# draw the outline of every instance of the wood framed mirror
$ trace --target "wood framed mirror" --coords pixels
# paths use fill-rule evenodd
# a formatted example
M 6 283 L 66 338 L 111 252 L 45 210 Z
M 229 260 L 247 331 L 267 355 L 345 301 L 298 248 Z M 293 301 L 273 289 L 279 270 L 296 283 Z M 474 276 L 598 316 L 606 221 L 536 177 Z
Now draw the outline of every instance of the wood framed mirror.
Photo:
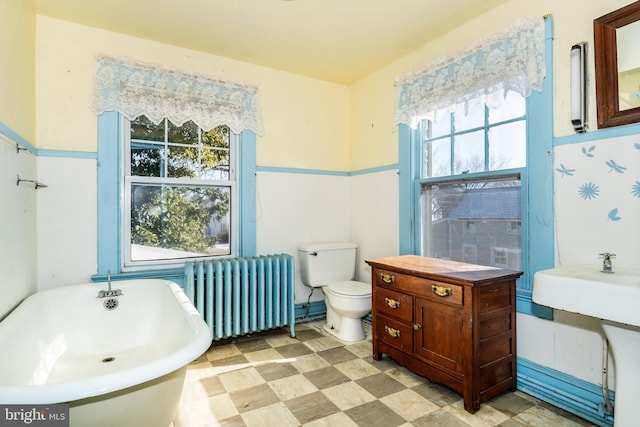
M 594 20 L 594 42 L 597 118 L 598 128 L 605 128 L 640 122 L 640 54 L 640 0 L 630 4 Z

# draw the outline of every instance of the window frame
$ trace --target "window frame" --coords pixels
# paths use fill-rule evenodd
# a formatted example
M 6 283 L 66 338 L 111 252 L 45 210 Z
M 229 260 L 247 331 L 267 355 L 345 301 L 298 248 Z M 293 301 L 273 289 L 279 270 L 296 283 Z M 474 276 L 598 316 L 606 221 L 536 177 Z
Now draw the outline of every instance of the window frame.
M 121 169 L 123 175 L 121 182 L 121 192 L 123 202 L 121 212 L 122 217 L 121 238 L 121 250 L 122 264 L 121 271 L 125 272 L 152 269 L 160 267 L 182 266 L 185 261 L 191 261 L 201 259 L 216 259 L 233 257 L 237 256 L 238 215 L 236 207 L 238 203 L 237 189 L 238 151 L 238 135 L 230 131 L 229 148 L 229 180 L 208 180 L 184 178 L 157 177 L 135 176 L 131 175 L 131 121 L 121 116 L 121 127 L 122 133 L 120 139 L 122 144 Z M 230 253 L 218 256 L 186 257 L 183 258 L 131 261 L 131 186 L 138 183 L 143 184 L 160 184 L 190 186 L 202 188 L 207 187 L 222 187 L 229 188 L 230 194 Z M 167 140 L 165 131 L 165 141 L 160 142 L 164 145 L 171 145 Z M 203 131 L 199 127 L 199 132 Z
M 109 271 L 114 278 L 158 277 L 167 278 L 181 284 L 183 279 L 183 264 L 159 264 L 150 269 L 131 271 L 123 271 L 123 259 L 121 248 L 123 222 L 120 208 L 124 203 L 122 191 L 122 124 L 121 115 L 114 111 L 107 111 L 98 116 L 97 131 L 97 272 L 93 277 L 94 280 L 103 280 Z M 237 166 L 236 181 L 238 202 L 236 206 L 236 212 L 238 216 L 237 237 L 237 252 L 234 256 L 247 257 L 256 256 L 256 134 L 249 130 L 244 130 L 237 137 Z

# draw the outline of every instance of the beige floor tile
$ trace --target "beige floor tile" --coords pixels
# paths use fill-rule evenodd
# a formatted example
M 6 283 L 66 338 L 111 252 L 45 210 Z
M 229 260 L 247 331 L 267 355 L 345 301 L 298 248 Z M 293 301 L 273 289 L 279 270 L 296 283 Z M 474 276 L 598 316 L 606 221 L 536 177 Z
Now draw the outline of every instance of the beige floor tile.
M 318 352 L 335 348 L 344 346 L 339 340 L 332 337 L 321 337 L 305 341 L 305 344 L 313 350 Z
M 358 427 L 358 425 L 345 414 L 342 412 L 340 412 L 323 418 L 318 420 L 304 424 L 304 427 Z
M 286 407 L 283 402 L 278 403 L 241 414 L 241 416 L 247 427 L 264 427 L 271 426 L 286 427 L 290 426 L 292 427 L 300 425 L 297 420 Z
M 251 362 L 273 362 L 278 361 L 283 359 L 282 355 L 272 348 L 267 349 L 251 352 L 246 354 L 245 357 Z
M 314 353 L 310 354 L 296 357 L 292 364 L 298 371 L 302 373 L 328 367 L 330 364 L 326 360 Z
M 213 346 L 206 354 L 207 359 L 211 361 L 218 360 L 234 356 L 240 355 L 241 353 L 239 349 L 233 344 L 225 344 L 216 346 L 215 342 Z
M 345 375 L 352 380 L 356 380 L 364 377 L 379 374 L 380 370 L 365 361 L 361 359 L 355 359 L 346 362 L 340 363 L 335 365 L 335 368 L 341 371 Z
M 270 336 L 265 338 L 266 341 L 273 347 L 278 347 L 290 344 L 294 344 L 299 342 L 296 338 L 292 338 L 290 335 L 286 335 L 284 334 L 282 335 Z
M 206 367 L 199 367 L 196 369 L 189 368 L 186 373 L 185 380 L 187 383 L 200 380 L 203 378 L 209 378 L 207 377 L 218 375 L 223 372 L 222 370 L 217 367 L 212 367 L 211 363 L 207 362 Z
M 318 390 L 312 383 L 301 374 L 299 374 L 276 380 L 268 383 L 273 390 L 279 397 L 282 400 L 287 400 L 307 394 L 312 393 Z
M 359 341 L 361 342 L 351 344 L 344 347 L 355 354 L 359 357 L 364 357 L 372 355 L 372 347 L 370 341 Z
M 186 427 L 183 420 L 188 420 L 188 427 L 198 427 L 207 425 L 212 423 L 238 414 L 237 410 L 227 393 L 209 398 L 187 403 L 181 406 L 179 410 L 180 414 L 176 418 L 182 421 L 181 426 Z
M 396 393 L 380 398 L 380 401 L 388 406 L 401 416 L 408 421 L 410 421 L 440 409 L 440 407 L 424 398 L 412 390 L 408 389 Z
M 416 374 L 403 367 L 397 367 L 385 371 L 385 373 L 406 386 L 407 387 L 413 387 L 424 383 L 427 379 Z
M 251 367 L 226 373 L 220 374 L 220 380 L 224 386 L 228 393 L 230 393 L 264 383 L 265 381 L 255 368 Z
M 446 407 L 445 410 L 472 427 L 491 427 L 496 426 L 504 422 L 510 418 L 509 416 L 487 405 L 483 404 L 478 411 L 473 414 L 471 414 L 464 409 L 464 405 L 462 399 Z
M 353 382 L 349 382 L 321 390 L 325 395 L 330 400 L 341 410 L 345 410 L 375 400 L 375 397 L 357 384 Z
M 232 401 L 228 394 L 224 394 L 216 396 L 210 397 L 208 400 L 210 406 L 210 410 L 214 417 L 214 420 L 208 420 L 208 422 L 225 419 L 238 414 L 238 411 Z
M 534 427 L 545 427 L 549 426 L 560 427 L 579 427 L 582 425 L 578 423 L 563 417 L 541 406 L 534 406 L 519 414 L 514 417 L 513 418 L 527 426 Z

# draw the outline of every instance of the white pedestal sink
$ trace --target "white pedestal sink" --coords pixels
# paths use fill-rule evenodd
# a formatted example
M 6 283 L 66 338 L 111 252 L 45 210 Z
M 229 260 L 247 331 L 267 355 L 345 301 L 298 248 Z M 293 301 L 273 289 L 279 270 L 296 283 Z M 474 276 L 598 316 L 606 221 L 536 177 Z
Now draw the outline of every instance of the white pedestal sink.
M 600 272 L 597 266 L 564 266 L 535 273 L 532 300 L 539 304 L 562 310 L 599 318 L 610 347 L 616 365 L 615 374 L 615 387 L 616 399 L 614 411 L 614 427 L 637 426 L 640 419 L 640 406 L 637 401 L 640 396 L 640 324 L 640 270 L 618 269 L 611 273 Z

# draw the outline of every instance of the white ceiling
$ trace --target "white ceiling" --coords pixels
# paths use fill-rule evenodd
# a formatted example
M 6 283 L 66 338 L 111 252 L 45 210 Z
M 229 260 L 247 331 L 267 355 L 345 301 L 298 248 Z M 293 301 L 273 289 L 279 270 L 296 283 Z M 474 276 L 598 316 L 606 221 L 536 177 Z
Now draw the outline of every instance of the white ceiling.
M 437 36 L 506 1 L 501 0 L 219 0 L 32 0 L 36 13 L 60 19 L 213 54 L 337 83 L 349 84 L 418 48 Z

